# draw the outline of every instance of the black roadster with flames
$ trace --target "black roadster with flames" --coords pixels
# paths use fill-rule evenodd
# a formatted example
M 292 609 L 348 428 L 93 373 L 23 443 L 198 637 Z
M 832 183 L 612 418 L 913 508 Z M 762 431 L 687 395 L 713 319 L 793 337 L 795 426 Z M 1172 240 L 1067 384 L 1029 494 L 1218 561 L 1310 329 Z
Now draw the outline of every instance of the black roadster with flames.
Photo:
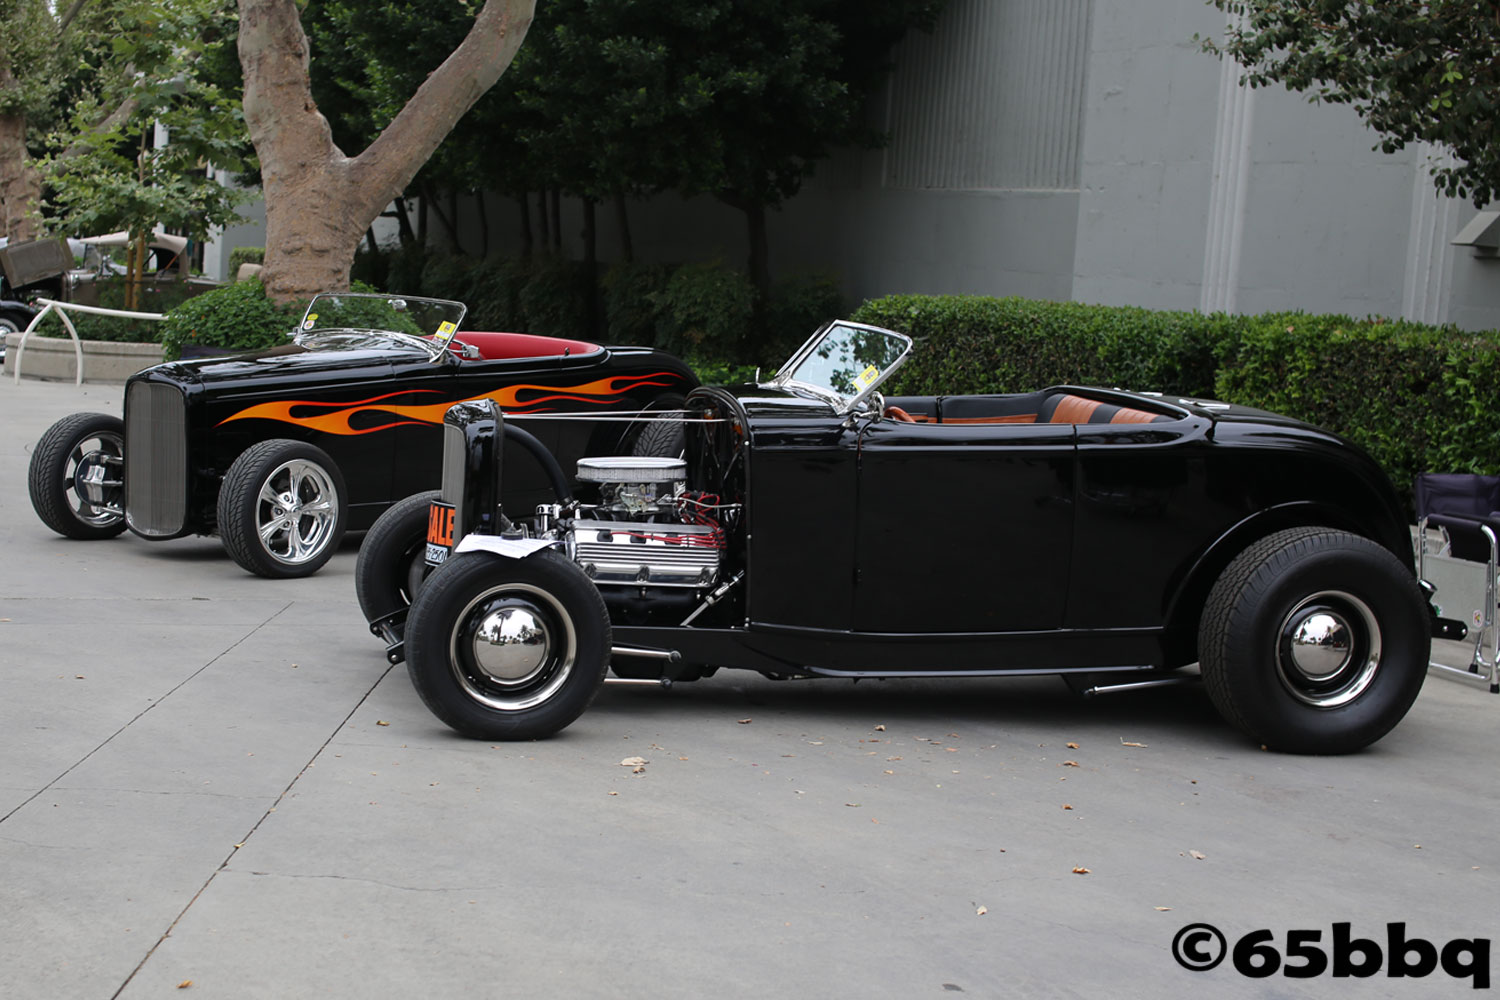
M 361 607 L 430 710 L 460 734 L 488 740 L 546 737 L 578 719 L 611 669 L 618 678 L 676 683 L 732 666 L 783 676 L 854 678 L 1059 674 L 1081 691 L 1152 685 L 1201 677 L 1219 712 L 1255 740 L 1286 752 L 1351 752 L 1383 737 L 1409 711 L 1427 672 L 1430 636 L 1456 625 L 1437 618 L 1413 571 L 1411 532 L 1391 482 L 1366 454 L 1325 431 L 1282 417 L 1222 403 L 1068 386 L 1012 395 L 882 398 L 879 389 L 911 349 L 907 336 L 849 321 L 825 326 L 766 384 L 693 389 L 680 412 L 656 418 L 685 430 L 681 453 L 586 457 L 576 464 L 578 491 L 534 430 L 546 422 L 507 417 L 487 401 L 464 403 L 446 413 L 441 492 L 412 497 L 383 516 L 367 538 L 357 574 Z M 516 444 L 556 487 L 554 498 L 529 510 L 502 505 Z
M 164 363 L 132 376 L 125 388 L 124 419 L 94 412 L 69 415 L 46 432 L 32 454 L 28 481 L 33 508 L 47 526 L 70 539 L 102 539 L 130 531 L 148 541 L 217 533 L 234 561 L 252 573 L 270 578 L 313 574 L 334 553 L 345 530 L 364 531 L 390 504 L 439 481 L 443 415 L 455 402 L 484 399 L 507 412 L 602 414 L 678 406 L 697 380 L 682 362 L 659 351 L 523 334 L 460 330 L 466 307 L 450 300 L 353 293 L 317 295 L 308 307 L 292 341 L 259 353 Z M 641 420 L 553 422 L 542 432 L 550 449 L 567 458 L 631 448 Z M 510 479 L 508 502 L 534 504 L 553 495 L 534 463 Z

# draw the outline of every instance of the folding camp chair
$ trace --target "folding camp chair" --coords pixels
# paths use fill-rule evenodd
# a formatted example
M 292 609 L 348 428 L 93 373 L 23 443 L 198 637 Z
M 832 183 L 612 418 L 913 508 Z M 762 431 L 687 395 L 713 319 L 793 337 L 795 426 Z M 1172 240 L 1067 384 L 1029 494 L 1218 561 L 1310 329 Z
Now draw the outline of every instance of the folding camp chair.
M 1424 473 L 1417 476 L 1415 495 L 1418 523 L 1418 577 L 1426 581 L 1438 562 L 1446 559 L 1485 564 L 1483 598 L 1473 614 L 1476 637 L 1471 662 L 1466 670 L 1433 662 L 1432 669 L 1454 673 L 1470 679 L 1487 677 L 1490 693 L 1500 693 L 1500 650 L 1497 646 L 1497 558 L 1500 554 L 1500 476 L 1459 473 Z M 1439 531 L 1442 543 L 1430 550 L 1429 526 Z

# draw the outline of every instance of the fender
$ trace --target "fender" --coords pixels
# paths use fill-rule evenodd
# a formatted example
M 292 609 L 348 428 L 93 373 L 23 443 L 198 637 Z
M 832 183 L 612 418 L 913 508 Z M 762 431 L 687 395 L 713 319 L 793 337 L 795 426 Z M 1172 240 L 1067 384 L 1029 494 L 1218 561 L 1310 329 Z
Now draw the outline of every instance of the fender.
M 1166 658 L 1169 664 L 1193 662 L 1197 657 L 1196 644 L 1187 640 L 1196 639 L 1197 621 L 1209 592 L 1223 571 L 1238 554 L 1259 539 L 1278 530 L 1306 525 L 1320 525 L 1370 537 L 1368 529 L 1346 512 L 1325 504 L 1295 500 L 1257 511 L 1226 530 L 1205 549 L 1171 590 L 1164 612 Z

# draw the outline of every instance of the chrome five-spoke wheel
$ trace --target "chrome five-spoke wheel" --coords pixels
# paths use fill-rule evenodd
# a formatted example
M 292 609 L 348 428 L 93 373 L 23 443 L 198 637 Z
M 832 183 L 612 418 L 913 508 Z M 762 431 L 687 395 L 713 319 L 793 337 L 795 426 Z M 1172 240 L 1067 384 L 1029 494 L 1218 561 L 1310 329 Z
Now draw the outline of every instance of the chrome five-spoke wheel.
M 252 446 L 232 463 L 221 486 L 217 508 L 219 530 L 226 550 L 239 565 L 257 575 L 276 578 L 305 576 L 317 571 L 334 553 L 344 532 L 347 502 L 342 475 L 325 452 L 307 443 L 275 438 Z

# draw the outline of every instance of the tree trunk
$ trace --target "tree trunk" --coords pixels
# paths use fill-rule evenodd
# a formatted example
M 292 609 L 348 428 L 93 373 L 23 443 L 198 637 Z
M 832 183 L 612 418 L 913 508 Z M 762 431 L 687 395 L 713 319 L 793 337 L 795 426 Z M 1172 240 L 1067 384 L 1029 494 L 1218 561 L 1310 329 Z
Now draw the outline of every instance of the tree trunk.
M 535 0 L 486 0 L 464 42 L 427 79 L 375 141 L 357 157 L 349 158 L 334 144 L 329 126 L 312 98 L 308 70 L 309 52 L 295 0 L 238 0 L 240 19 L 238 46 L 244 77 L 243 107 L 252 140 L 261 162 L 266 215 L 266 256 L 262 277 L 269 296 L 280 303 L 309 297 L 321 290 L 347 288 L 355 249 L 366 228 L 403 190 L 463 114 L 496 82 L 515 54 L 531 23 Z
M 561 254 L 563 246 L 560 215 L 561 193 L 560 189 L 554 189 L 548 192 L 549 210 L 551 218 L 552 248 L 556 253 Z
M 544 190 L 539 193 L 539 216 L 541 243 L 544 252 L 550 251 L 552 244 L 550 232 L 550 218 L 547 205 L 547 192 Z
M 598 280 L 597 267 L 597 239 L 595 201 L 584 197 L 583 202 L 584 230 L 583 228 L 585 285 L 587 299 L 585 305 L 585 321 L 591 337 L 600 337 Z
M 757 201 L 746 204 L 744 208 L 747 217 L 749 246 L 748 275 L 756 294 L 754 322 L 758 333 L 763 333 L 766 307 L 770 296 L 770 286 L 769 251 L 765 207 L 763 203 Z
M 520 216 L 522 251 L 523 259 L 529 260 L 532 255 L 534 244 L 534 239 L 531 220 L 529 194 L 524 192 L 517 197 L 520 208 Z
M 416 241 L 416 237 L 411 222 L 406 200 L 404 196 L 397 196 L 393 201 L 395 211 L 394 213 L 398 223 L 398 235 L 400 244 L 404 247 Z
M 633 243 L 630 229 L 626 198 L 624 192 L 616 192 L 613 197 L 619 233 L 622 260 L 628 263 L 634 261 L 633 248 Z
M 481 247 L 480 260 L 487 259 L 490 251 L 490 230 L 486 202 L 483 189 L 479 188 L 474 192 L 476 203 L 476 214 L 480 229 Z
M 35 238 L 38 231 L 39 208 L 42 192 L 41 175 L 30 162 L 26 146 L 27 119 L 24 113 L 0 114 L 0 236 L 5 236 L 15 243 Z M 0 94 L 15 87 L 14 79 L 9 65 L 0 62 Z

